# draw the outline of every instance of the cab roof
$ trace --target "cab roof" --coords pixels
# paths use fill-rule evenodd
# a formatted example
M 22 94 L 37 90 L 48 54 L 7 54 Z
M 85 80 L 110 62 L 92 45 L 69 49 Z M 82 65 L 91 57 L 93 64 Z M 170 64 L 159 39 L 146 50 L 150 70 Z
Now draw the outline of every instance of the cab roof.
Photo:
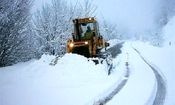
M 82 23 L 92 23 L 96 22 L 95 18 L 94 17 L 91 17 L 87 18 L 77 18 L 73 20 L 73 23 L 77 23 L 77 22 L 81 24 Z

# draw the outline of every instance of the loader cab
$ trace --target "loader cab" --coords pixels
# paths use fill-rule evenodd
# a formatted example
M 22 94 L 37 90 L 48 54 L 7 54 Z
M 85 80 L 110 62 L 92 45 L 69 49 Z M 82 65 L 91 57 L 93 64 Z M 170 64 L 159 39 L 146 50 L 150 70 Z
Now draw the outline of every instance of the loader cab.
M 93 36 L 97 36 L 95 37 L 99 36 L 99 33 L 98 24 L 94 18 L 85 18 L 81 19 L 74 19 L 73 21 L 74 27 L 74 31 L 72 35 L 73 36 L 73 40 L 76 42 L 77 41 L 90 40 Z

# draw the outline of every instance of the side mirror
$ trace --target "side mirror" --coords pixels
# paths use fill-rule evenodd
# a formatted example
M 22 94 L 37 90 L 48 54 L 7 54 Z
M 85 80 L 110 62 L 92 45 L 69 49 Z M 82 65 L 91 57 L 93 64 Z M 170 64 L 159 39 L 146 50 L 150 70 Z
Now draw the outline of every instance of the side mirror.
M 103 35 L 102 37 L 100 34 L 99 39 L 103 39 Z
M 105 43 L 105 47 L 111 46 L 110 45 L 110 44 L 106 42 Z

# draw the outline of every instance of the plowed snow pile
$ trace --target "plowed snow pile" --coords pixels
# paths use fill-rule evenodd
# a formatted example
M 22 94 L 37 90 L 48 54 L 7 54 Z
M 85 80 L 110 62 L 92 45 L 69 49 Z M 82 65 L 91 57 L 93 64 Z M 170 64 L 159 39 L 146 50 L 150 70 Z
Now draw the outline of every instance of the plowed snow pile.
M 67 54 L 59 59 L 55 66 L 48 65 L 54 57 L 54 56 L 47 55 L 43 55 L 40 60 L 35 60 L 28 62 L 24 63 L 20 63 L 9 67 L 0 68 L 0 105 L 81 105 L 91 103 L 105 91 L 106 91 L 123 75 L 123 71 L 117 71 L 110 76 L 107 75 L 106 66 L 102 64 L 97 65 L 92 61 L 88 61 L 88 59 L 82 56 L 74 54 Z

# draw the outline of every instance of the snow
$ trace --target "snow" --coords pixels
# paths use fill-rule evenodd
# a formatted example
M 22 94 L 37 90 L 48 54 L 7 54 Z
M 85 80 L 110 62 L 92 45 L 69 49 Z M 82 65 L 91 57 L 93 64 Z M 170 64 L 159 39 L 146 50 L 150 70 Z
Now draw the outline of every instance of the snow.
M 127 80 L 125 86 L 106 104 L 109 105 L 151 105 L 153 102 L 156 94 L 157 88 L 157 84 L 154 73 L 148 65 L 142 60 L 138 54 L 133 48 L 136 48 L 143 56 L 150 63 L 155 66 L 159 73 L 166 79 L 167 85 L 167 94 L 165 102 L 165 105 L 174 105 L 175 103 L 174 99 L 175 93 L 175 86 L 173 83 L 175 72 L 174 73 L 175 68 L 174 64 L 175 56 L 173 55 L 175 51 L 174 49 L 174 45 L 166 45 L 163 47 L 156 47 L 149 44 L 137 41 L 134 42 L 128 41 L 123 44 L 122 53 L 117 56 L 113 61 L 114 65 L 114 68 L 110 76 L 107 75 L 106 65 L 102 64 L 95 65 L 95 63 L 82 56 L 75 54 L 66 54 L 60 58 L 55 66 L 49 65 L 51 61 L 56 57 L 54 56 L 44 55 L 38 60 L 32 60 L 28 62 L 21 63 L 11 66 L 0 68 L 0 105 L 92 105 L 100 99 L 105 97 L 123 80 Z M 129 64 L 129 76 L 127 79 L 124 75 L 126 74 L 126 68 L 125 64 L 127 61 Z M 115 40 L 109 41 L 111 47 L 120 42 L 121 41 Z
M 117 44 L 121 42 L 123 42 L 123 41 L 116 39 L 112 39 L 114 40 L 110 40 L 107 42 L 111 45 L 109 46 L 112 47 Z
M 175 70 L 175 35 L 174 36 L 175 30 L 174 32 L 175 24 L 175 16 L 171 18 L 167 24 L 168 25 L 165 25 L 162 31 L 163 31 L 162 33 L 165 37 L 165 42 L 163 47 L 158 47 L 152 46 L 148 43 L 136 42 L 133 43 L 133 46 L 137 48 L 142 54 L 145 58 L 149 60 L 150 63 L 154 64 L 162 75 L 163 75 L 167 82 L 167 95 L 165 103 L 165 105 L 174 105 L 175 103 L 174 96 L 175 98 L 175 86 L 174 82 Z
M 149 65 L 145 65 L 144 61 L 139 57 L 138 58 L 138 54 L 133 50 L 131 45 L 129 44 L 131 43 L 125 43 L 124 47 L 122 51 L 122 52 L 127 53 L 128 53 L 128 60 L 130 72 L 130 75 L 127 83 L 121 91 L 106 105 L 116 105 L 114 104 L 121 105 L 143 105 L 148 101 L 150 105 L 151 103 L 151 101 L 154 102 L 151 100 L 146 100 L 149 99 L 150 99 L 150 97 L 154 99 L 155 93 L 154 93 L 156 85 L 156 83 L 153 71 L 149 69 L 151 68 L 147 66 Z
M 169 20 L 168 24 L 164 26 L 162 32 L 163 30 L 162 34 L 164 35 L 165 43 L 163 44 L 168 45 L 171 44 L 168 42 L 171 42 L 172 45 L 175 45 L 175 33 L 174 35 L 175 31 L 174 29 L 175 25 L 175 16 L 173 17 Z
M 38 60 L 32 60 L 27 62 L 23 62 L 10 66 L 0 68 L 0 105 L 91 105 L 108 96 L 123 80 L 127 80 L 126 84 L 121 89 L 106 105 L 152 105 L 156 95 L 158 84 L 154 73 L 148 64 L 146 64 L 136 51 L 133 48 L 137 49 L 149 64 L 153 65 L 165 80 L 166 84 L 166 89 L 165 105 L 175 105 L 175 86 L 174 82 L 175 70 L 175 23 L 175 16 L 170 18 L 168 23 L 162 28 L 162 36 L 164 36 L 165 42 L 163 46 L 157 47 L 145 42 L 135 41 L 125 41 L 122 48 L 122 53 L 113 59 L 114 67 L 111 75 L 107 75 L 108 71 L 105 69 L 107 68 L 105 64 L 99 64 L 97 65 L 92 61 L 82 56 L 75 54 L 66 54 L 62 57 L 59 58 L 57 64 L 54 66 L 50 64 L 55 57 L 50 55 L 44 55 Z M 124 0 L 126 1 L 118 0 L 113 0 L 105 1 L 97 0 L 93 3 L 98 4 L 97 17 L 102 17 L 117 24 L 117 30 L 121 35 L 125 35 L 133 39 L 139 35 L 151 37 L 147 34 L 160 27 L 158 23 L 161 18 L 162 14 L 168 14 L 170 13 L 162 11 L 162 7 L 166 9 L 169 5 L 165 2 L 165 8 L 162 0 Z M 52 0 L 35 0 L 31 13 L 35 13 L 37 9 L 41 9 L 43 5 L 50 4 Z M 123 41 L 116 40 L 109 41 L 111 47 Z M 126 78 L 127 70 L 125 64 L 127 61 L 129 64 L 129 76 Z M 174 0 L 171 0 L 170 3 Z
M 120 78 L 123 73 L 122 69 L 114 71 L 113 75 L 109 76 L 107 74 L 106 67 L 101 64 L 97 65 L 93 62 L 82 56 L 74 54 L 67 54 L 59 59 L 57 65 L 53 66 L 49 65 L 49 63 L 53 58 L 53 56 L 43 55 L 40 60 L 36 60 L 28 62 L 15 65 L 10 67 L 0 68 L 0 105 L 56 105 L 60 104 L 69 105 L 80 105 L 84 104 L 93 103 L 96 97 L 100 97 L 102 93 L 115 83 Z M 116 59 L 115 62 L 119 62 Z
M 156 47 L 150 46 L 147 42 L 147 44 L 140 42 L 136 42 L 132 44 L 134 45 L 132 46 L 135 46 L 142 54 L 145 58 L 149 60 L 150 63 L 154 64 L 162 75 L 163 75 L 167 82 L 168 88 L 167 97 L 165 105 L 174 105 L 175 103 L 174 99 L 175 93 L 174 74 L 175 76 L 175 55 L 174 57 L 175 50 L 175 46 L 165 46 L 161 48 L 160 47 Z M 140 46 L 144 46 L 145 47 L 140 47 Z

